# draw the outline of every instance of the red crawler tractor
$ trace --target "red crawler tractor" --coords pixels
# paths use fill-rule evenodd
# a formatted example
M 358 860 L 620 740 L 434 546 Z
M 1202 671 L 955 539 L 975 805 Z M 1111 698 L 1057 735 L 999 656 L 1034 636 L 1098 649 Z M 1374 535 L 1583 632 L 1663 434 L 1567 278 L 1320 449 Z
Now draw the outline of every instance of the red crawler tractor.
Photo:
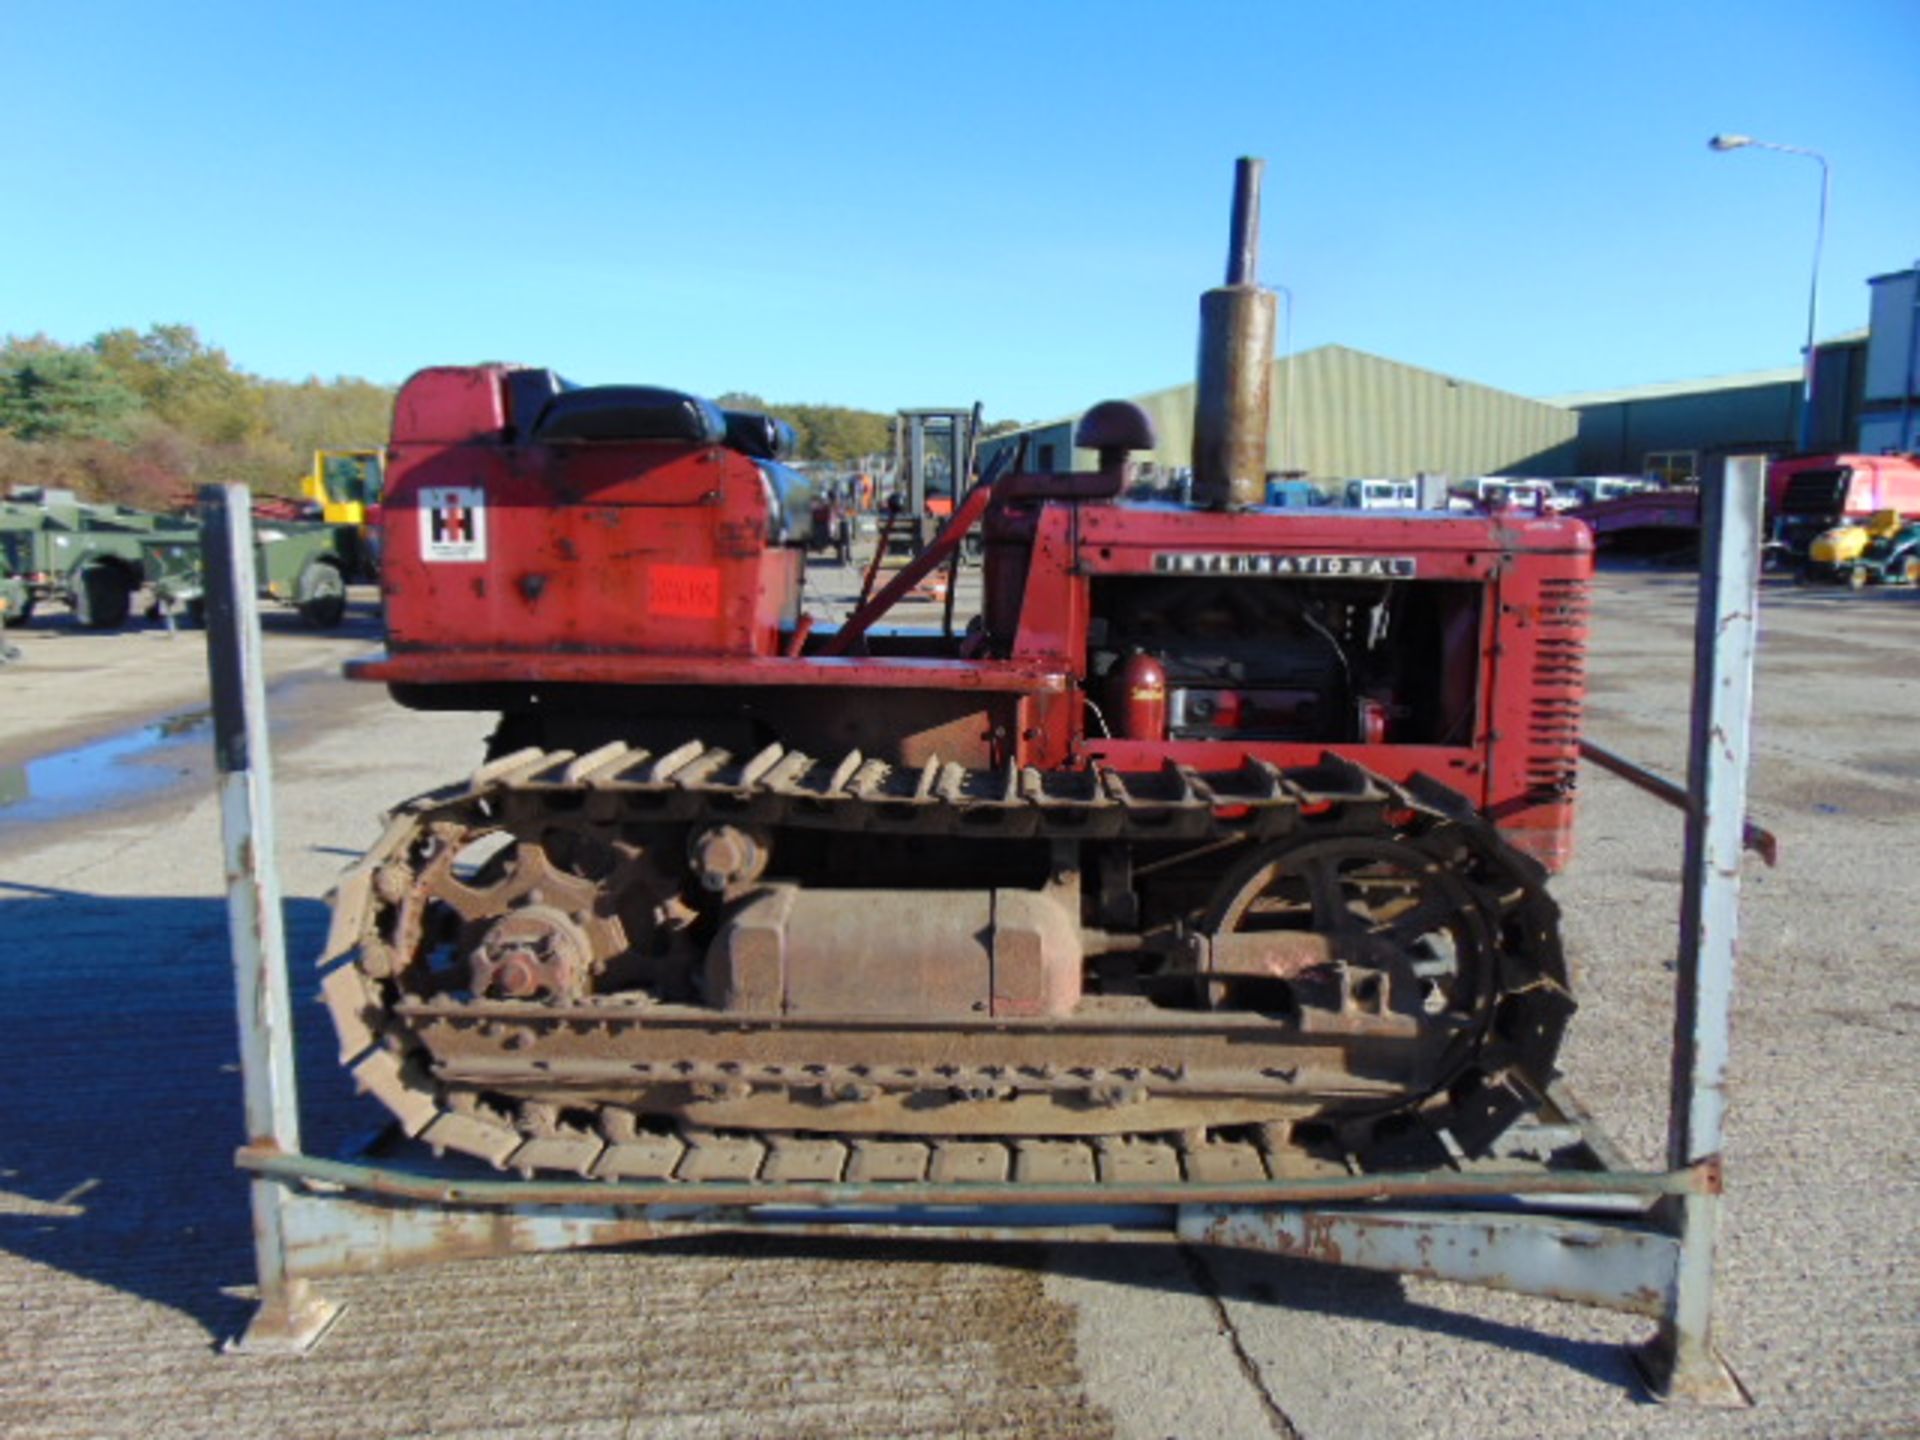
M 922 556 L 836 629 L 812 626 L 803 608 L 805 484 L 780 464 L 780 426 L 665 389 L 567 387 L 547 371 L 490 366 L 423 370 L 398 396 L 384 517 L 387 651 L 351 667 L 411 707 L 499 712 L 493 752 L 470 780 L 409 802 L 339 889 L 324 990 L 354 1076 L 428 1144 L 516 1168 L 657 1179 L 1182 1181 L 1274 1173 L 1307 1156 L 1376 1168 L 1481 1152 L 1540 1099 L 1572 1006 L 1545 874 L 1567 858 L 1581 707 L 1589 546 L 1584 526 L 1554 517 L 1262 510 L 1273 299 L 1253 282 L 1258 170 L 1242 164 L 1227 285 L 1203 297 L 1195 508 L 1120 504 L 1131 453 L 1154 443 L 1144 414 L 1114 401 L 1089 411 L 1075 441 L 1101 457 L 1090 474 L 987 473 Z M 874 622 L 979 526 L 985 603 L 964 629 L 878 630 Z

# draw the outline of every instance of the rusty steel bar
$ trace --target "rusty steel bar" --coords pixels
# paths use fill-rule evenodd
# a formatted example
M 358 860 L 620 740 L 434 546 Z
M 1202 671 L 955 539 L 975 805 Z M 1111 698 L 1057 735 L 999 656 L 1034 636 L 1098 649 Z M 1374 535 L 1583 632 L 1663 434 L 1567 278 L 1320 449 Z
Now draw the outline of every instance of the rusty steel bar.
M 1550 1216 L 1408 1210 L 1327 1211 L 1289 1207 L 1255 1208 L 1195 1207 L 1181 1211 L 1179 1233 L 1184 1242 L 1253 1250 L 1294 1258 L 1558 1298 L 1639 1315 L 1660 1315 L 1673 1288 L 1679 1246 L 1673 1237 L 1650 1229 Z
M 199 495 L 215 763 L 220 797 L 230 945 L 234 968 L 246 1130 L 254 1148 L 298 1152 L 300 1139 L 280 888 L 277 875 L 264 678 L 257 604 L 250 494 L 245 486 L 204 486 Z M 246 1353 L 301 1351 L 313 1344 L 337 1314 L 337 1306 L 310 1293 L 304 1280 L 289 1275 L 286 1267 L 282 1188 L 260 1178 L 249 1186 L 260 1305 L 250 1325 L 226 1348 Z
M 967 531 L 980 520 L 993 496 L 994 487 L 984 484 L 975 487 L 956 508 L 936 537 L 869 601 L 864 596 L 853 614 L 828 639 L 820 652 L 827 657 L 844 656 L 872 625 L 951 553 L 956 553 Z M 883 530 L 880 543 L 883 551 L 888 531 Z
M 1641 766 L 1590 740 L 1582 739 L 1579 749 L 1582 758 L 1684 812 L 1690 810 L 1692 802 L 1686 789 L 1654 771 Z M 1743 820 L 1742 841 L 1744 848 L 1758 855 L 1770 869 L 1778 864 L 1778 838 L 1769 830 L 1760 826 L 1747 817 Z
M 1272 363 L 1277 309 L 1276 295 L 1259 287 L 1256 280 L 1259 192 L 1263 161 L 1246 157 L 1237 161 L 1233 219 L 1226 284 L 1202 294 L 1192 457 L 1194 504 L 1219 510 L 1256 506 L 1264 502 Z
M 1703 491 L 1702 569 L 1696 625 L 1695 669 L 1668 1144 L 1669 1163 L 1677 1168 L 1719 1159 L 1723 1141 L 1732 990 L 1737 949 L 1742 833 L 1749 759 L 1765 457 L 1730 458 L 1722 484 Z M 1660 1398 L 1732 1408 L 1752 1403 L 1741 1384 L 1718 1353 L 1712 1331 L 1713 1270 L 1720 1206 L 1718 1193 L 1699 1193 L 1674 1202 L 1679 1261 L 1675 1285 L 1656 1337 L 1639 1357 L 1651 1387 Z
M 1148 1185 L 1089 1183 L 970 1184 L 813 1182 L 732 1182 L 462 1179 L 247 1147 L 237 1152 L 236 1165 L 262 1176 L 443 1205 L 684 1205 L 918 1208 L 928 1206 L 1097 1206 L 1186 1204 L 1255 1205 L 1294 1202 L 1345 1203 L 1386 1199 L 1598 1195 L 1680 1196 L 1714 1191 L 1720 1182 L 1715 1162 L 1675 1171 L 1524 1171 L 1440 1172 L 1318 1177 L 1265 1181 Z
M 727 1208 L 510 1206 L 463 1209 L 386 1204 L 345 1197 L 292 1194 L 287 1197 L 288 1263 L 292 1272 L 311 1279 L 370 1273 L 437 1262 L 725 1234 L 773 1235 L 833 1239 L 1013 1242 L 1171 1243 L 1178 1239 L 1172 1210 L 1166 1207 L 1076 1222 L 1012 1223 L 998 1216 L 985 1223 L 979 1210 L 918 1216 L 904 1223 L 897 1216 L 789 1211 L 771 1214 Z

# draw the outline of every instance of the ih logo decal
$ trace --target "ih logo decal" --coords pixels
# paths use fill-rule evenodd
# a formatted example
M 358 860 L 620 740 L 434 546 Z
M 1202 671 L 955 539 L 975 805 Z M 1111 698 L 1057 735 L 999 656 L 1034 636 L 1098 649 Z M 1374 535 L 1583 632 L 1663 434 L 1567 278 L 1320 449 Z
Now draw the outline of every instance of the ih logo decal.
M 419 493 L 422 556 L 425 561 L 484 561 L 486 557 L 486 536 L 484 494 L 480 487 L 424 487 Z

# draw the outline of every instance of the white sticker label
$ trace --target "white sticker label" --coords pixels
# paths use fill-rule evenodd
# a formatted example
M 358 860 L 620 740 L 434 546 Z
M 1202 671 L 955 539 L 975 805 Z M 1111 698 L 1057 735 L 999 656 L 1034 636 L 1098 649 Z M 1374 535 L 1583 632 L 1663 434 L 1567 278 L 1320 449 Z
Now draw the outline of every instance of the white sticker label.
M 484 494 L 480 487 L 433 487 L 419 491 L 419 510 L 421 521 L 421 551 L 423 559 L 430 562 L 450 561 L 469 562 L 486 560 L 486 542 Z

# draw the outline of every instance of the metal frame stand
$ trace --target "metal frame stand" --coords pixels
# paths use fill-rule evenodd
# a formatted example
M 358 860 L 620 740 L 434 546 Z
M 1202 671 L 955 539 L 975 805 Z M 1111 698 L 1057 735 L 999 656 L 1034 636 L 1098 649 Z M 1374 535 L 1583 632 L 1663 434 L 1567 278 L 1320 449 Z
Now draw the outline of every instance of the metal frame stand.
M 245 486 L 204 486 L 199 494 L 207 594 L 206 622 L 231 950 L 234 960 L 248 1149 L 294 1154 L 300 1151 L 299 1114 L 294 1070 L 286 952 L 273 820 L 265 693 L 256 592 L 251 497 Z M 305 1351 L 337 1316 L 337 1306 L 314 1295 L 286 1263 L 286 1195 L 281 1185 L 259 1176 L 250 1185 L 259 1308 L 247 1331 L 226 1347 L 244 1353 Z
M 248 498 L 242 487 L 204 489 L 210 654 L 249 1142 L 236 1157 L 250 1179 L 261 1307 L 233 1350 L 295 1354 L 312 1346 L 337 1312 L 307 1289 L 310 1280 L 437 1261 L 723 1232 L 1210 1243 L 1565 1299 L 1656 1319 L 1658 1331 L 1635 1356 L 1656 1397 L 1718 1406 L 1752 1403 L 1713 1346 L 1711 1304 L 1754 654 L 1763 461 L 1730 461 L 1724 487 L 1708 494 L 1699 611 L 1667 1170 L 1630 1170 L 1573 1100 L 1556 1086 L 1536 1122 L 1509 1138 L 1500 1157 L 1434 1171 L 1363 1175 L 1306 1171 L 1296 1177 L 1177 1185 L 1023 1184 L 990 1185 L 503 1180 L 451 1163 L 386 1166 L 302 1155 L 273 840 Z
M 1695 636 L 1695 691 L 1691 723 L 1680 942 L 1668 1132 L 1668 1164 L 1674 1168 L 1709 1161 L 1717 1165 L 1722 1147 L 1735 963 L 1758 616 L 1765 458 L 1750 456 L 1729 459 L 1721 487 L 1703 496 L 1702 568 Z M 1752 1402 L 1712 1342 L 1712 1291 L 1720 1199 L 1717 1193 L 1683 1198 L 1674 1221 L 1681 1252 L 1677 1282 L 1656 1338 L 1636 1356 L 1651 1389 L 1662 1397 L 1730 1407 Z

